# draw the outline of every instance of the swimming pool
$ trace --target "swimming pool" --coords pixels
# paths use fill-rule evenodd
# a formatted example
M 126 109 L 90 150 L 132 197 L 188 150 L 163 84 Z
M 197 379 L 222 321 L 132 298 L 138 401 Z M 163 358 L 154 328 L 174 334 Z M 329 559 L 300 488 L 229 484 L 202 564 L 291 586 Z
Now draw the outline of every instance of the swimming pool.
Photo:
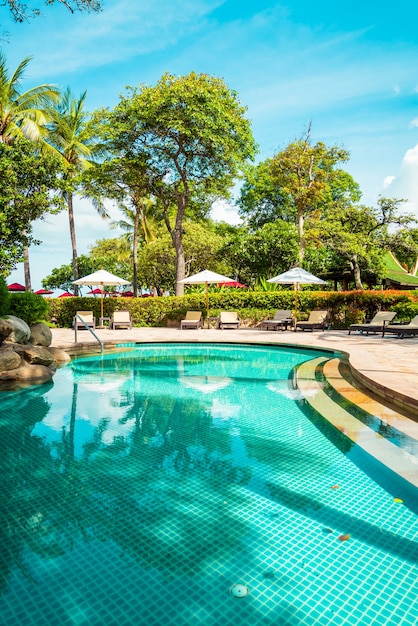
M 294 367 L 325 353 L 301 349 L 233 345 L 153 344 L 119 352 L 76 359 L 56 373 L 54 383 L 2 394 L 1 445 L 2 478 L 0 580 L 0 624 L 27 626 L 222 625 L 234 626 L 417 625 L 418 613 L 415 587 L 418 573 L 417 514 L 394 473 L 375 483 L 376 468 L 371 459 L 359 469 L 352 441 L 341 446 L 341 435 L 310 409 L 293 385 Z

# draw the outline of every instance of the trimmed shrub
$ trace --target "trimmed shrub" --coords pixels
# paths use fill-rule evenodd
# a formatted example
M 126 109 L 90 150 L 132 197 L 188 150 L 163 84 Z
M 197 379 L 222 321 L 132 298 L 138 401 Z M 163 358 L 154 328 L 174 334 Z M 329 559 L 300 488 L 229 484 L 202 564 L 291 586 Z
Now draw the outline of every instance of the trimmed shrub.
M 10 294 L 10 299 L 7 313 L 23 320 L 29 325 L 45 320 L 48 314 L 48 304 L 42 296 L 31 292 L 24 292 L 20 293 L 14 293 Z
M 409 319 L 418 313 L 418 291 L 365 291 L 329 292 L 301 289 L 298 293 L 298 320 L 306 319 L 313 309 L 328 309 L 330 313 L 330 326 L 335 329 L 347 329 L 350 324 L 360 322 L 372 317 L 378 310 L 396 310 L 400 319 Z M 206 294 L 202 292 L 193 292 L 181 297 L 175 296 L 139 298 L 105 298 L 103 302 L 104 317 L 111 317 L 114 310 L 129 310 L 135 326 L 166 326 L 180 323 L 188 310 L 201 310 L 206 320 Z M 226 289 L 219 292 L 209 292 L 209 316 L 217 316 L 221 310 L 237 311 L 244 326 L 256 326 L 264 319 L 271 318 L 277 309 L 295 309 L 295 291 L 291 289 L 279 289 L 273 292 L 265 292 L 245 290 Z M 59 327 L 71 327 L 74 314 L 78 310 L 92 310 L 97 320 L 101 314 L 101 298 L 79 297 L 48 299 L 49 311 L 48 315 L 49 319 L 55 318 Z M 16 294 L 17 299 L 24 294 Z
M 0 273 L 0 317 L 6 315 L 8 312 L 10 297 L 10 293 L 7 287 L 6 282 L 4 278 Z

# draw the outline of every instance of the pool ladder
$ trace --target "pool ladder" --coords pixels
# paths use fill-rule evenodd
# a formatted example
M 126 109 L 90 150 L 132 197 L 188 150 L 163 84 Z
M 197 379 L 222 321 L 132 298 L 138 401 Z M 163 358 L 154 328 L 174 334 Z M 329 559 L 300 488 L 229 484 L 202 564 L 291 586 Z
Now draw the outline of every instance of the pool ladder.
M 104 344 L 91 327 L 85 321 L 79 314 L 76 314 L 76 316 L 81 322 L 84 326 L 94 337 L 98 342 L 100 345 L 101 349 L 101 353 L 103 354 L 104 348 Z M 78 335 L 77 324 L 75 324 L 75 343 L 78 343 Z

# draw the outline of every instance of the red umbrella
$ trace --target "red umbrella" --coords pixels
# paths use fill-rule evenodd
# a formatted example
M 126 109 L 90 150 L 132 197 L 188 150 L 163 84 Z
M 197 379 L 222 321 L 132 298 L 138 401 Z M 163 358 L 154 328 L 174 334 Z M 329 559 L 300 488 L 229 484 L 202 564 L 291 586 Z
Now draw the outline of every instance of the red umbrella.
M 87 295 L 101 295 L 103 293 L 105 295 L 109 295 L 109 292 L 101 292 L 103 291 L 99 288 L 95 288 L 97 289 L 92 290 L 87 293 Z
M 133 297 L 133 292 L 131 291 L 124 291 L 126 292 L 122 292 L 119 294 L 123 297 Z
M 59 298 L 68 297 L 73 297 L 74 295 L 74 294 L 67 291 L 58 296 Z
M 243 288 L 247 288 L 247 286 L 243 284 L 236 281 L 232 281 L 228 282 L 218 283 L 218 287 L 230 287 Z
M 49 295 L 55 293 L 51 290 L 50 290 L 42 288 L 34 292 L 35 294 L 42 295 Z
M 9 285 L 8 286 L 8 290 L 14 292 L 12 291 L 17 292 L 26 291 L 26 287 L 18 283 L 13 283 Z

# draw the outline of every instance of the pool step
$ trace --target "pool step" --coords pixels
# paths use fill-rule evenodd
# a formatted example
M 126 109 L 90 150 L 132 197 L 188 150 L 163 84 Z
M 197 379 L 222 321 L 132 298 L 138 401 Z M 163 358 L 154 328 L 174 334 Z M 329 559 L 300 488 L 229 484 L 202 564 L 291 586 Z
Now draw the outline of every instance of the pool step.
M 354 387 L 341 376 L 339 365 L 339 359 L 329 359 L 325 357 L 320 357 L 301 364 L 297 370 L 296 376 L 297 386 L 307 403 L 341 432 L 358 446 L 394 472 L 398 474 L 411 484 L 418 488 L 418 458 L 401 447 L 384 438 L 380 434 L 358 419 L 342 403 L 335 400 L 325 392 L 326 385 L 330 384 L 340 395 L 351 403 L 357 405 L 371 416 L 376 416 L 386 422 L 390 420 L 395 427 L 405 433 L 410 437 L 418 440 L 418 425 L 412 421 L 370 398 Z M 324 379 L 320 380 L 321 372 Z

